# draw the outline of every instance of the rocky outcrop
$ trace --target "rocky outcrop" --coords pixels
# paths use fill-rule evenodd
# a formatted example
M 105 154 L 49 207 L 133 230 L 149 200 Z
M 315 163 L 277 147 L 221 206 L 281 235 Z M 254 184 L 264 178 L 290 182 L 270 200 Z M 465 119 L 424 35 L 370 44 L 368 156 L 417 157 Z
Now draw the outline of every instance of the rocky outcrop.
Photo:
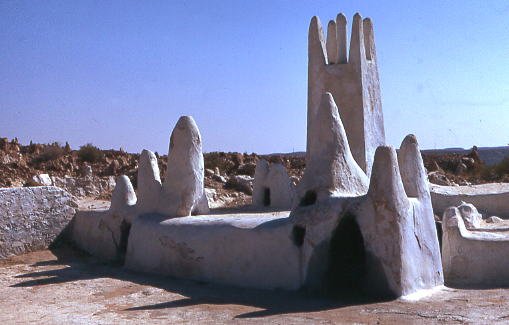
M 65 190 L 77 198 L 106 196 L 111 193 L 115 186 L 115 179 L 113 176 L 103 177 L 98 177 L 92 174 L 90 174 L 85 177 L 79 177 L 63 176 L 65 177 L 53 176 L 45 173 L 33 176 L 32 179 L 34 185 L 51 186 L 56 186 Z
M 77 204 L 72 200 L 72 196 L 68 193 L 60 188 L 49 186 L 41 187 L 11 188 L 0 188 L 0 259 L 12 255 L 16 255 L 39 249 L 45 249 L 61 235 L 64 231 L 74 215 Z
M 44 186 L 52 186 L 53 184 L 53 182 L 51 178 L 48 174 L 40 174 L 35 176 L 31 179 L 35 182 Z
M 225 185 L 227 188 L 234 189 L 236 190 L 244 193 L 250 195 L 253 193 L 253 183 L 254 179 L 252 177 L 245 175 L 231 175 Z

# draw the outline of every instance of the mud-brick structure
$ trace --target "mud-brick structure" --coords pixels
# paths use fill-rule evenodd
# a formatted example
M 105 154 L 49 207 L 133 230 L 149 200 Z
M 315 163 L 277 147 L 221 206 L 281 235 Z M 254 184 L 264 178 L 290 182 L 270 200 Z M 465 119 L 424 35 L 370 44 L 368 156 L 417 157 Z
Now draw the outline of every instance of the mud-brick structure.
M 507 231 L 509 229 L 507 220 L 498 219 L 497 224 L 489 224 L 485 221 L 475 224 L 468 223 L 468 219 L 461 207 L 474 205 L 463 203 L 462 206 L 449 208 L 444 212 L 442 222 L 442 255 L 445 279 L 448 285 L 459 286 L 496 287 L 507 287 L 509 283 L 509 261 L 507 257 L 509 253 L 509 235 Z M 478 211 L 474 208 L 474 214 Z
M 369 180 L 351 156 L 344 129 L 331 94 L 325 93 L 317 115 L 318 120 L 331 121 L 320 135 L 333 138 L 332 143 L 343 144 L 330 148 L 335 154 L 326 156 L 325 162 L 331 166 L 343 166 L 343 172 L 339 178 L 336 169 L 318 168 L 312 167 L 307 173 L 323 181 L 320 187 L 310 189 L 307 198 L 290 211 L 252 211 L 236 210 L 227 212 L 211 211 L 209 215 L 195 215 L 178 216 L 176 212 L 170 214 L 162 212 L 145 213 L 139 210 L 133 189 L 126 176 L 118 179 L 110 210 L 77 213 L 72 231 L 74 241 L 82 248 L 97 256 L 124 261 L 127 268 L 139 271 L 254 288 L 321 291 L 326 290 L 347 294 L 354 292 L 393 297 L 403 296 L 442 285 L 443 276 L 437 237 L 425 171 L 415 137 L 409 135 L 403 142 L 398 155 L 393 147 L 381 146 L 376 151 L 372 174 Z M 196 182 L 191 178 L 183 184 L 180 196 L 192 193 L 185 189 Z M 139 176 L 147 175 L 152 181 L 158 171 L 144 172 L 141 168 Z M 193 142 L 183 141 L 187 146 L 192 146 Z
M 345 124 L 346 133 L 353 157 L 369 177 L 375 151 L 378 146 L 385 145 L 385 137 L 378 69 L 372 21 L 368 18 L 362 19 L 358 13 L 353 17 L 349 50 L 347 54 L 347 21 L 345 16 L 340 13 L 335 20 L 331 20 L 328 25 L 326 42 L 319 18 L 313 17 L 309 26 L 308 45 L 308 113 L 307 117 L 308 135 L 308 144 L 311 144 L 313 121 L 320 104 L 321 96 L 326 92 L 330 92 L 335 100 L 342 120 Z
M 112 196 L 110 208 L 104 211 L 81 211 L 77 213 L 73 221 L 72 232 L 72 239 L 78 246 L 92 254 L 108 260 L 124 259 L 130 232 L 134 220 L 143 215 L 150 214 L 162 215 L 165 219 L 189 216 L 193 214 L 209 214 L 208 204 L 204 191 L 204 162 L 202 147 L 201 135 L 193 118 L 189 116 L 181 116 L 177 122 L 171 134 L 168 155 L 168 165 L 164 182 L 161 182 L 159 169 L 155 155 L 150 150 L 143 150 L 140 156 L 138 172 L 138 193 L 136 194 L 128 177 L 124 175 L 118 178 Z
M 341 14 L 336 22 L 330 22 L 326 52 L 318 17 L 312 19 L 310 29 L 310 68 L 306 168 L 303 177 L 295 190 L 282 166 L 259 163 L 256 175 L 257 188 L 254 204 L 265 206 L 259 210 L 210 211 L 203 199 L 203 159 L 200 134 L 192 117 L 181 117 L 171 136 L 166 179 L 162 185 L 154 158 L 147 150 L 142 154 L 138 177 L 138 200 L 127 177 L 119 178 L 109 211 L 77 214 L 72 230 L 74 241 L 85 250 L 105 258 L 122 260 L 127 268 L 139 271 L 254 288 L 324 291 L 346 294 L 362 292 L 387 297 L 400 297 L 443 285 L 443 272 L 428 183 L 416 138 L 407 135 L 397 154 L 394 148 L 384 145 L 383 125 L 371 23 L 358 15 L 354 17 L 349 58 L 346 60 L 346 21 Z M 292 207 L 292 211 L 280 211 L 285 207 Z

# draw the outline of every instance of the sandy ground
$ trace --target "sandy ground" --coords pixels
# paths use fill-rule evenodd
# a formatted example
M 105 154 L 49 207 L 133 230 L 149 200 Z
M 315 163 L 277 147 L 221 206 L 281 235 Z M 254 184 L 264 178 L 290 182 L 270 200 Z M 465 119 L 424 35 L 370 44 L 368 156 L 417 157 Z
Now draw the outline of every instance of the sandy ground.
M 303 293 L 241 289 L 156 276 L 149 276 L 128 271 L 117 265 L 106 264 L 64 245 L 57 249 L 31 253 L 0 261 L 0 324 L 25 323 L 64 324 L 177 323 L 265 323 L 288 324 L 357 323 L 379 324 L 430 323 L 461 323 L 468 322 L 484 324 L 497 322 L 504 323 L 509 322 L 509 289 L 503 289 L 445 289 L 418 302 L 411 302 L 398 300 L 372 303 L 347 303 L 335 300 L 307 296 Z

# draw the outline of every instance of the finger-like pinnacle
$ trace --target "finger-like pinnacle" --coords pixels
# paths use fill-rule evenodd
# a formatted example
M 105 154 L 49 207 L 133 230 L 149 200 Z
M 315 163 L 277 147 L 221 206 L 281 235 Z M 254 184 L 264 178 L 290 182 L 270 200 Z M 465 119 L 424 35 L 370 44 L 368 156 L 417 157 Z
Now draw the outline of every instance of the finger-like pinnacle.
M 336 34 L 338 53 L 338 63 L 347 63 L 347 27 L 347 20 L 344 14 L 341 13 L 336 16 Z
M 327 33 L 327 40 L 326 44 L 328 63 L 331 64 L 338 63 L 338 51 L 336 33 L 336 23 L 334 20 L 330 20 L 328 24 Z
M 311 20 L 309 28 L 308 41 L 308 48 L 309 64 L 315 65 L 320 64 L 325 65 L 327 62 L 323 30 L 319 18 L 315 15 Z
M 350 42 L 349 62 L 356 63 L 360 63 L 361 59 L 365 57 L 365 49 L 364 42 L 363 25 L 362 18 L 359 13 L 356 13 L 353 18 L 352 25 L 352 30 Z
M 412 134 L 406 136 L 401 145 L 398 155 L 398 161 L 403 183 L 407 196 L 420 198 L 425 196 L 429 196 L 429 190 L 427 177 L 416 137 Z
M 370 18 L 364 18 L 363 22 L 364 43 L 365 47 L 366 59 L 369 60 L 373 59 L 375 56 L 375 47 L 374 42 L 373 27 L 372 22 Z

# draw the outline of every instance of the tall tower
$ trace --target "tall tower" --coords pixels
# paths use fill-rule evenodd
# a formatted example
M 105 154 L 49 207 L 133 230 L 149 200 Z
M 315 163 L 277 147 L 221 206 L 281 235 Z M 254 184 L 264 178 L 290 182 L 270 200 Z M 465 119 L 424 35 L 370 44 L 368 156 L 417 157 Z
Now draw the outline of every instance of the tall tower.
M 310 24 L 308 39 L 308 88 L 307 141 L 309 141 L 312 123 L 320 104 L 320 99 L 325 92 L 331 92 L 338 107 L 341 119 L 344 125 L 352 154 L 357 163 L 369 177 L 375 151 L 378 146 L 385 145 L 385 138 L 378 71 L 374 38 L 373 27 L 370 18 L 363 19 L 359 14 L 355 14 L 353 19 L 349 50 L 347 54 L 347 24 L 346 17 L 340 13 L 335 20 L 331 20 L 328 24 L 326 42 L 319 18 L 313 17 Z

